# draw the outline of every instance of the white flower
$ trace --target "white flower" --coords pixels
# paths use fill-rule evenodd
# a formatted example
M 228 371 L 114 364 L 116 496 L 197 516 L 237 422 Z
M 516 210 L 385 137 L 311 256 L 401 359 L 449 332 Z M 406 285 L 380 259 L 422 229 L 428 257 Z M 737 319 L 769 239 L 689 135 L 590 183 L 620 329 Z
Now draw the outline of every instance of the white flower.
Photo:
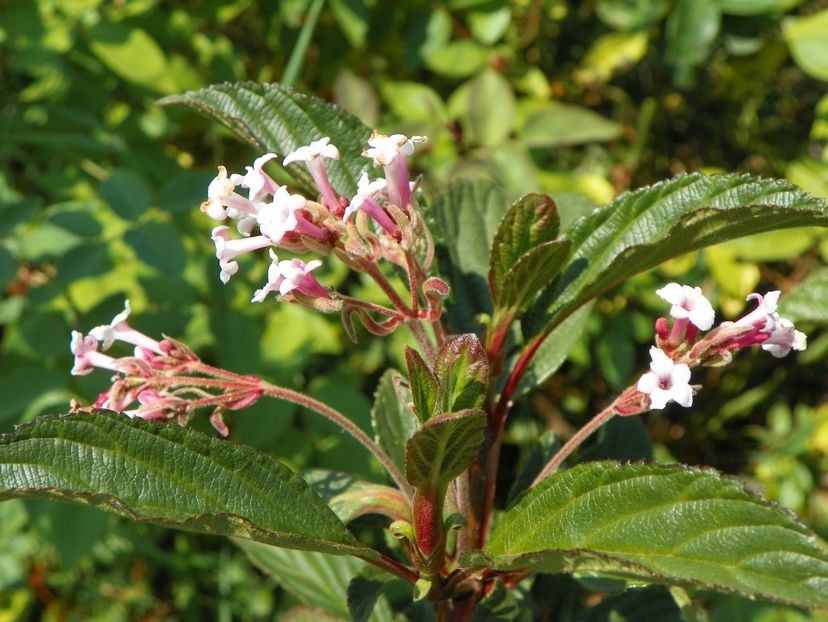
M 680 320 L 688 320 L 700 330 L 709 330 L 713 325 L 715 313 L 711 304 L 702 293 L 700 287 L 692 287 L 675 283 L 670 283 L 656 291 L 657 295 L 671 304 L 670 315 L 674 318 Z
M 363 172 L 358 182 L 357 193 L 351 200 L 343 216 L 343 221 L 347 221 L 352 214 L 363 207 L 367 200 L 372 199 L 378 193 L 385 189 L 387 185 L 386 179 L 379 178 L 370 183 L 367 173 Z
M 286 156 L 283 161 L 283 165 L 286 166 L 293 162 L 303 161 L 304 162 L 310 162 L 321 157 L 338 160 L 340 156 L 339 152 L 336 146 L 332 145 L 329 137 L 324 137 L 310 143 L 309 145 L 300 147 Z
M 296 258 L 289 260 L 279 261 L 277 255 L 271 250 L 271 264 L 268 269 L 268 280 L 265 286 L 254 293 L 252 302 L 263 302 L 270 292 L 277 292 L 281 295 L 285 295 L 295 290 L 307 296 L 329 298 L 329 292 L 316 281 L 311 272 L 322 265 L 321 260 L 315 259 L 306 263 L 300 259 Z
M 648 395 L 651 409 L 663 409 L 669 401 L 674 401 L 685 407 L 692 406 L 693 391 L 689 384 L 691 375 L 690 368 L 685 364 L 677 364 L 659 348 L 651 346 L 650 351 L 651 360 L 650 371 L 644 374 L 637 383 L 637 389 L 641 392 Z
M 242 180 L 241 176 L 235 174 L 228 177 L 226 168 L 223 166 L 218 166 L 218 174 L 210 183 L 208 187 L 208 200 L 202 203 L 201 207 L 201 211 L 205 212 L 210 217 L 216 220 L 224 220 L 227 216 L 225 208 L 229 199 L 235 194 L 234 189 Z
M 219 226 L 212 229 L 211 237 L 215 244 L 216 253 L 220 266 L 220 280 L 226 284 L 239 268 L 238 263 L 234 260 L 239 256 L 271 245 L 271 239 L 264 235 L 232 240 L 228 226 Z
M 414 144 L 426 142 L 427 138 L 423 136 L 413 136 L 409 138 L 401 134 L 394 134 L 390 136 L 381 135 L 375 132 L 369 140 L 369 148 L 364 151 L 362 155 L 373 159 L 376 166 L 386 166 L 392 163 L 396 159 L 397 155 L 408 156 L 414 153 Z
M 249 189 L 249 200 L 256 202 L 262 202 L 267 194 L 273 194 L 278 186 L 270 176 L 263 170 L 263 166 L 270 160 L 277 158 L 277 154 L 269 153 L 259 157 L 255 160 L 252 167 L 246 167 L 246 174 L 240 178 L 240 185 Z
M 757 300 L 757 307 L 752 311 L 735 322 L 734 325 L 742 327 L 754 327 L 765 333 L 773 332 L 779 317 L 776 312 L 781 292 L 777 290 L 768 292 L 763 296 L 757 293 L 752 293 L 747 296 L 746 300 Z
M 800 331 L 796 330 L 794 324 L 788 320 L 777 316 L 774 323 L 774 329 L 768 339 L 762 343 L 762 349 L 771 353 L 774 357 L 779 358 L 785 357 L 791 350 L 804 351 L 807 346 L 807 336 Z
M 163 355 L 159 342 L 129 326 L 127 320 L 131 312 L 129 300 L 124 301 L 124 310 L 116 315 L 109 325 L 99 325 L 90 330 L 90 335 L 96 339 L 103 342 L 103 349 L 108 350 L 116 339 L 120 341 L 136 346 L 136 356 L 141 356 L 141 350 Z
M 303 196 L 296 194 L 290 194 L 285 187 L 281 186 L 275 192 L 271 203 L 263 205 L 257 215 L 257 219 L 261 232 L 276 244 L 280 243 L 286 234 L 296 230 L 298 223 L 296 212 L 305 207 L 307 201 Z

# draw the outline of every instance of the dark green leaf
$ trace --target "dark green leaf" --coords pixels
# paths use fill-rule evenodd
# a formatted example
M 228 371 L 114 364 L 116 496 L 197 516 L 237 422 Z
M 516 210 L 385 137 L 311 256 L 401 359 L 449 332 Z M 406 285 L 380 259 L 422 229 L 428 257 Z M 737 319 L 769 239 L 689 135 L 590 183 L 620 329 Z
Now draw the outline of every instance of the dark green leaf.
M 480 408 L 485 400 L 488 383 L 488 357 L 478 338 L 472 334 L 465 334 L 449 338 L 438 353 L 434 371 L 439 387 L 439 397 L 436 410 L 445 413 L 451 413 L 466 409 Z
M 489 249 L 499 224 L 506 210 L 506 200 L 500 189 L 489 181 L 462 181 L 451 186 L 437 197 L 434 204 L 432 229 L 437 246 L 440 271 L 447 279 L 451 287 L 451 293 L 448 303 L 447 320 L 454 333 L 471 332 L 480 332 L 481 326 L 477 318 L 481 314 L 491 314 L 492 306 L 487 279 L 489 267 Z
M 152 221 L 127 232 L 124 239 L 135 251 L 140 260 L 155 268 L 162 274 L 176 276 L 183 271 L 186 261 L 186 255 L 180 234 L 176 228 L 167 223 Z
M 11 253 L 4 247 L 0 245 L 0 291 L 2 291 L 8 283 L 13 280 L 17 272 L 17 263 Z
M 534 480 L 560 447 L 561 443 L 553 432 L 547 431 L 537 441 L 519 467 L 516 477 L 509 491 L 506 505 L 512 505 L 523 492 L 528 490 Z
M 520 309 L 529 301 L 549 285 L 560 272 L 565 263 L 571 248 L 570 240 L 563 239 L 543 243 L 536 246 L 520 257 L 506 273 L 494 295 L 497 311 L 506 310 L 510 314 Z
M 519 598 L 520 592 L 514 588 L 510 589 L 505 588 L 502 583 L 498 582 L 493 590 L 482 599 L 474 612 L 471 622 L 511 622 L 518 619 L 522 611 L 526 610 L 526 604 L 521 602 Z
M 658 21 L 666 15 L 670 4 L 664 0 L 598 0 L 596 4 L 596 13 L 600 19 L 613 28 L 620 30 L 636 30 L 648 27 Z
M 667 590 L 661 586 L 652 586 L 642 589 L 633 589 L 619 595 L 607 598 L 585 612 L 577 618 L 577 622 L 614 622 L 619 619 L 628 622 L 685 622 L 685 618 Z M 734 618 L 730 620 L 748 620 L 748 618 Z
M 339 554 L 354 552 L 371 555 L 371 550 L 359 544 L 319 496 L 300 477 L 265 454 L 174 425 L 165 425 L 132 419 L 116 413 L 100 412 L 42 419 L 0 437 L 0 498 L 35 497 L 61 499 L 98 507 L 138 520 L 199 532 L 244 538 L 281 546 Z
M 405 443 L 417 429 L 417 420 L 406 407 L 397 391 L 395 384 L 394 377 L 399 376 L 399 372 L 389 369 L 382 376 L 374 394 L 374 402 L 371 411 L 372 422 L 376 439 L 383 449 L 401 469 L 404 465 L 404 459 Z
M 368 622 L 371 618 L 378 600 L 382 595 L 385 590 L 387 580 L 360 575 L 356 575 L 347 586 L 347 602 L 349 613 L 353 622 Z
M 553 326 L 587 301 L 635 274 L 690 251 L 726 240 L 775 229 L 814 225 L 828 226 L 828 208 L 823 200 L 813 197 L 786 181 L 761 179 L 745 175 L 712 175 L 690 174 L 623 194 L 607 206 L 577 221 L 565 234 L 572 241 L 573 251 L 560 277 L 543 295 L 536 309 L 545 309 L 547 326 Z M 525 329 L 528 335 L 534 332 L 534 327 Z
M 807 321 L 822 324 L 828 324 L 828 268 L 822 268 L 810 276 L 797 286 L 795 290 L 782 296 L 780 300 L 779 311 L 782 316 L 794 322 Z
M 502 285 L 506 273 L 512 268 L 519 258 L 540 244 L 554 240 L 558 235 L 560 223 L 556 205 L 552 198 L 544 194 L 532 193 L 523 196 L 513 203 L 506 213 L 499 225 L 492 244 L 490 256 L 489 279 L 494 292 Z
M 828 607 L 828 549 L 789 512 L 747 491 L 742 483 L 711 470 L 674 466 L 598 462 L 579 465 L 555 474 L 538 484 L 501 518 L 484 552 L 494 568 L 529 568 L 543 572 L 594 572 L 660 583 L 713 589 L 808 607 Z
M 113 210 L 122 218 L 129 220 L 136 220 L 145 213 L 149 205 L 151 198 L 149 187 L 142 177 L 131 171 L 124 170 L 113 172 L 110 176 L 100 187 L 100 192 Z M 206 186 L 202 190 L 202 195 L 205 191 Z
M 223 84 L 162 99 L 161 105 L 184 104 L 221 123 L 262 152 L 273 152 L 284 155 L 323 136 L 330 136 L 340 151 L 340 161 L 326 161 L 332 185 L 341 193 L 352 197 L 361 173 L 369 168 L 370 161 L 361 155 L 372 132 L 355 117 L 319 99 L 299 93 L 284 85 L 245 82 L 232 84 Z M 291 166 L 292 171 L 310 191 L 314 188 L 303 168 Z
M 421 423 L 425 423 L 435 411 L 439 397 L 439 389 L 437 380 L 419 353 L 410 347 L 406 347 L 405 352 L 409 381 L 415 412 Z
M 409 440 L 406 446 L 405 475 L 408 481 L 415 487 L 428 490 L 439 491 L 466 469 L 476 455 L 485 435 L 486 421 L 485 412 L 478 410 L 469 410 L 447 415 L 443 415 L 432 418 Z

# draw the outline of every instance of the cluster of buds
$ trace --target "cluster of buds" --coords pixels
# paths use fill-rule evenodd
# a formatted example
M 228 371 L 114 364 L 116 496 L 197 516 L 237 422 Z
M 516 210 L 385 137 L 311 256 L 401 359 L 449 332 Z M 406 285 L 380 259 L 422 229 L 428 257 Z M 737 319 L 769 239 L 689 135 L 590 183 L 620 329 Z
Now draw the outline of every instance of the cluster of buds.
M 758 344 L 775 357 L 782 358 L 793 350 L 800 351 L 806 349 L 806 335 L 795 328 L 792 322 L 779 316 L 777 309 L 780 291 L 771 291 L 764 295 L 751 293 L 746 300 L 757 302 L 757 307 L 738 320 L 724 322 L 712 329 L 715 319 L 713 307 L 698 287 L 670 283 L 656 292 L 663 299 L 672 305 L 670 311 L 672 322 L 661 316 L 656 322 L 656 345 L 650 349 L 651 362 L 649 371 L 642 376 L 636 386 L 637 392 L 645 396 L 646 406 L 652 409 L 662 409 L 670 400 L 686 407 L 692 406 L 693 388 L 690 384 L 691 368 L 698 365 L 719 365 L 728 363 L 736 351 Z
M 161 421 L 174 421 L 182 425 L 188 422 L 198 408 L 212 408 L 211 423 L 225 437 L 229 432 L 222 418 L 222 411 L 245 408 L 258 400 L 264 393 L 257 378 L 237 375 L 206 365 L 186 346 L 168 337 L 158 341 L 131 327 L 127 322 L 131 309 L 127 300 L 124 311 L 116 315 L 110 324 L 95 327 L 86 335 L 76 331 L 71 333 L 70 349 L 74 357 L 73 375 L 87 375 L 97 368 L 115 372 L 111 388 L 99 395 L 93 407 L 118 411 L 132 417 Z M 134 347 L 132 355 L 117 358 L 105 353 L 117 340 Z M 84 410 L 75 403 L 72 410 Z

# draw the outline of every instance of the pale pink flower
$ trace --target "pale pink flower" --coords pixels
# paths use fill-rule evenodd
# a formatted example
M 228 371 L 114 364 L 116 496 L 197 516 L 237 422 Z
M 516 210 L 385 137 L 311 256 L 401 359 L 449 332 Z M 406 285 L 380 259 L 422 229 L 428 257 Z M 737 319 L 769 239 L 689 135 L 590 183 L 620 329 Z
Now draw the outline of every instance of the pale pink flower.
M 311 297 L 329 297 L 329 292 L 315 280 L 311 272 L 321 266 L 322 262 L 318 259 L 312 260 L 306 263 L 300 259 L 296 258 L 289 260 L 279 261 L 275 253 L 271 252 L 271 264 L 268 269 L 268 279 L 265 287 L 256 291 L 252 299 L 253 302 L 263 302 L 270 292 L 278 292 L 281 296 L 295 291 Z
M 774 357 L 779 358 L 785 357 L 791 350 L 804 351 L 807 346 L 807 336 L 800 331 L 796 330 L 794 324 L 785 318 L 778 317 L 775 322 L 775 326 L 769 338 L 763 342 L 761 346 L 763 350 L 770 352 Z
M 407 209 L 411 201 L 411 188 L 407 163 L 407 157 L 413 154 L 415 145 L 427 141 L 426 137 L 420 136 L 407 137 L 401 134 L 386 136 L 374 132 L 368 142 L 370 147 L 364 151 L 362 155 L 373 159 L 375 166 L 383 166 L 388 185 L 388 200 L 402 209 Z
M 749 301 L 754 300 L 757 302 L 757 307 L 752 311 L 735 322 L 735 325 L 741 327 L 753 327 L 763 332 L 772 333 L 778 316 L 776 312 L 781 292 L 777 290 L 768 292 L 763 296 L 757 293 L 752 293 L 745 299 Z
M 263 166 L 269 161 L 279 157 L 273 153 L 269 153 L 259 157 L 255 160 L 252 167 L 246 166 L 246 173 L 239 181 L 242 187 L 248 188 L 249 192 L 249 199 L 254 202 L 260 202 L 264 201 L 267 195 L 274 195 L 279 185 L 263 170 Z
M 304 162 L 319 190 L 324 203 L 331 212 L 337 215 L 341 214 L 341 207 L 337 196 L 330 183 L 324 162 L 324 158 L 339 160 L 340 156 L 337 147 L 330 143 L 330 137 L 323 137 L 305 146 L 300 147 L 286 156 L 283 161 L 284 166 L 297 162 Z
M 123 311 L 115 316 L 109 325 L 101 325 L 91 329 L 90 335 L 103 342 L 103 350 L 108 350 L 116 339 L 136 346 L 136 355 L 140 358 L 148 358 L 142 351 L 151 352 L 163 355 L 159 342 L 140 332 L 128 325 L 127 320 L 131 312 L 129 301 L 125 300 Z
M 676 283 L 670 283 L 656 291 L 657 295 L 671 304 L 670 315 L 677 320 L 687 320 L 701 330 L 709 330 L 713 325 L 715 313 L 711 304 L 702 293 L 700 287 L 693 287 Z
M 237 271 L 239 267 L 235 259 L 243 254 L 271 246 L 272 242 L 270 238 L 264 235 L 239 239 L 232 239 L 229 228 L 225 226 L 217 226 L 212 231 L 211 237 L 215 244 L 217 257 L 220 265 L 220 280 L 226 284 Z
M 669 401 L 674 401 L 685 407 L 692 406 L 693 391 L 689 383 L 691 375 L 690 368 L 685 364 L 677 364 L 659 348 L 651 346 L 650 351 L 651 360 L 650 371 L 641 376 L 637 384 L 637 389 L 648 396 L 651 409 L 663 409 Z
M 394 235 L 396 231 L 396 227 L 393 221 L 383 209 L 379 206 L 374 198 L 376 194 L 386 189 L 387 183 L 385 179 L 379 178 L 370 183 L 366 173 L 363 173 L 358 182 L 357 194 L 351 199 L 350 203 L 343 216 L 343 220 L 347 221 L 353 213 L 360 209 L 377 222 L 389 235 Z
M 208 185 L 208 200 L 202 203 L 201 210 L 215 220 L 223 220 L 229 216 L 226 208 L 231 208 L 239 212 L 255 212 L 255 208 L 249 200 L 236 193 L 235 189 L 242 181 L 242 176 L 235 174 L 228 177 L 225 166 L 218 166 L 218 174 Z
M 98 352 L 98 340 L 92 335 L 84 335 L 77 331 L 72 331 L 70 341 L 70 350 L 74 357 L 74 364 L 70 374 L 75 375 L 86 375 L 92 372 L 94 367 L 108 369 L 114 371 L 118 371 L 118 366 L 115 358 L 108 355 Z

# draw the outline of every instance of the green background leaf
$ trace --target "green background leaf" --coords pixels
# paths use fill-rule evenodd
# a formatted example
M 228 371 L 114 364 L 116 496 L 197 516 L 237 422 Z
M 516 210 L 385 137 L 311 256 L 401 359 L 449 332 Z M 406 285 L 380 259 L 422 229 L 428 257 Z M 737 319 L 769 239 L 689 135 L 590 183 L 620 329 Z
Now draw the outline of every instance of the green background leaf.
M 401 470 L 404 466 L 404 459 L 405 443 L 414 433 L 417 429 L 417 420 L 406 408 L 401 402 L 394 385 L 394 376 L 400 373 L 394 370 L 386 370 L 378 383 L 371 412 L 372 422 L 376 439 L 382 448 Z

